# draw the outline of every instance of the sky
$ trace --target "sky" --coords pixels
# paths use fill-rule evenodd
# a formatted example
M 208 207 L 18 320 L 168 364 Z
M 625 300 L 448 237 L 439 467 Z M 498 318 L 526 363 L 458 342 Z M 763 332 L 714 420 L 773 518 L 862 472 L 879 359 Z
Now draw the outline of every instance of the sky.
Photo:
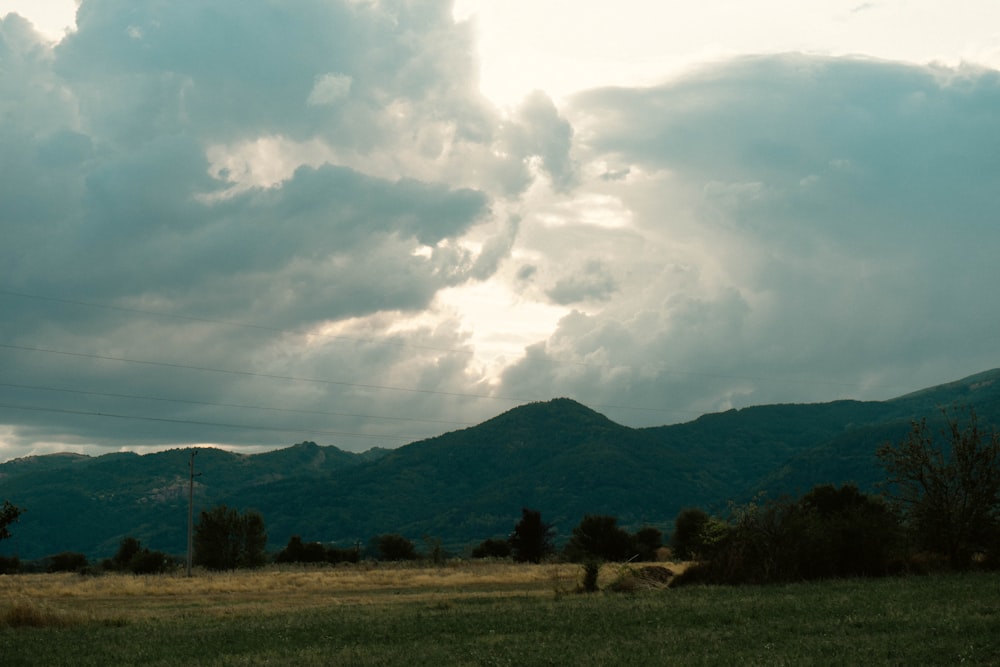
M 395 446 L 471 426 L 526 402 L 568 396 L 627 426 L 642 427 L 688 421 L 706 413 L 763 404 L 886 399 L 999 366 L 1000 126 L 1000 4 L 987 0 L 788 1 L 604 2 L 549 0 L 303 0 L 299 2 L 116 0 L 0 0 L 0 461 L 53 452 L 101 453 L 206 445 L 253 453 L 308 440 L 352 451 Z

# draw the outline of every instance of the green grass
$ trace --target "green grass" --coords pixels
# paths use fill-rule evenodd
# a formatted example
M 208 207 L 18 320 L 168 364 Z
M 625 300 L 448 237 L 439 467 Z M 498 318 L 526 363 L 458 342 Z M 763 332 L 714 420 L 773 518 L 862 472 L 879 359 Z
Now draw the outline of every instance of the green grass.
M 697 587 L 629 593 L 503 595 L 476 597 L 443 594 L 394 600 L 381 596 L 306 608 L 288 608 L 278 604 L 239 605 L 240 600 L 135 619 L 82 617 L 74 623 L 59 615 L 58 622 L 31 624 L 0 628 L 0 659 L 4 665 L 445 665 L 917 665 L 1000 664 L 1000 574 L 969 574 L 866 581 L 857 580 L 762 587 Z

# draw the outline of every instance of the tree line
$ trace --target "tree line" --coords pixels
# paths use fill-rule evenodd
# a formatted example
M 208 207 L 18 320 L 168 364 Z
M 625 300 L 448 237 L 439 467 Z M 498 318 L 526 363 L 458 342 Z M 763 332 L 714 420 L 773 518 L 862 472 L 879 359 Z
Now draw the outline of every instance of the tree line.
M 817 486 L 800 498 L 758 499 L 744 505 L 732 505 L 726 517 L 711 516 L 697 508 L 686 509 L 677 516 L 672 542 L 676 557 L 696 561 L 675 582 L 759 583 L 850 576 L 875 576 L 935 569 L 1000 568 L 1000 433 L 982 430 L 973 409 L 964 424 L 944 411 L 943 427 L 936 437 L 925 419 L 912 424 L 909 434 L 899 442 L 880 445 L 875 454 L 887 474 L 878 496 L 861 493 L 856 486 Z
M 699 508 L 683 509 L 676 518 L 669 545 L 674 560 L 695 561 L 675 582 L 752 583 L 852 576 L 876 576 L 935 567 L 1000 567 L 1000 434 L 982 429 L 972 409 L 964 425 L 944 412 L 944 427 L 936 438 L 925 420 L 913 423 L 909 434 L 899 442 L 882 444 L 875 453 L 887 475 L 879 495 L 862 493 L 855 485 L 818 485 L 799 498 L 757 499 L 742 505 L 731 504 L 725 516 L 713 516 Z M 561 549 L 556 548 L 554 530 L 538 510 L 525 508 L 507 538 L 488 538 L 471 550 L 472 558 L 508 558 L 516 562 L 537 563 L 549 559 L 588 563 L 656 560 L 664 545 L 662 532 L 647 526 L 632 534 L 618 525 L 616 516 L 585 515 Z M 272 559 L 266 549 L 267 535 L 263 517 L 255 511 L 241 512 L 223 505 L 201 512 L 193 534 L 194 564 L 214 571 L 260 566 Z M 365 557 L 394 562 L 424 558 L 440 563 L 447 556 L 438 540 L 425 536 L 426 552 L 421 556 L 415 544 L 404 536 L 392 533 L 376 536 L 363 549 L 360 543 L 346 549 L 305 541 L 296 534 L 273 558 L 278 563 L 327 563 L 356 562 Z M 173 557 L 147 549 L 134 537 L 126 537 L 113 557 L 101 562 L 101 569 L 142 573 L 164 572 L 176 566 Z M 64 553 L 47 558 L 47 570 L 79 570 L 89 566 L 83 554 Z M 6 501 L 0 510 L 0 539 L 6 538 L 24 510 Z M 0 572 L 18 570 L 16 559 L 0 559 Z

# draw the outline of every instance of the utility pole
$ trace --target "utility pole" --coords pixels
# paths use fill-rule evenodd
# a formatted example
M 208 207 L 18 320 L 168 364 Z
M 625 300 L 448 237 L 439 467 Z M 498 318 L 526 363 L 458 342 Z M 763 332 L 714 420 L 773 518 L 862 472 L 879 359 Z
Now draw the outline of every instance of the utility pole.
M 186 576 L 191 578 L 192 574 L 193 538 L 193 486 L 195 474 L 194 471 L 194 458 L 198 449 L 192 448 L 190 453 L 189 472 L 189 492 L 187 540 Z

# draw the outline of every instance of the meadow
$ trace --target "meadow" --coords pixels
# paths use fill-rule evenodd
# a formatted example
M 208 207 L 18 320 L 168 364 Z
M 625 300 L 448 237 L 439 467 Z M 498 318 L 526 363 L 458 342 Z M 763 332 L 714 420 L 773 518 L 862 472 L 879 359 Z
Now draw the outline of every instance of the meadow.
M 321 568 L 287 567 L 225 573 L 196 572 L 194 577 L 54 574 L 0 576 L 0 662 L 5 665 L 399 665 L 713 665 L 1000 664 L 1000 575 L 993 573 L 945 574 L 874 580 L 846 580 L 754 587 L 695 586 L 671 589 L 632 576 L 636 569 L 606 564 L 599 576 L 600 593 L 581 593 L 582 567 L 573 564 L 519 565 L 502 562 L 464 562 L 433 566 L 366 564 Z

